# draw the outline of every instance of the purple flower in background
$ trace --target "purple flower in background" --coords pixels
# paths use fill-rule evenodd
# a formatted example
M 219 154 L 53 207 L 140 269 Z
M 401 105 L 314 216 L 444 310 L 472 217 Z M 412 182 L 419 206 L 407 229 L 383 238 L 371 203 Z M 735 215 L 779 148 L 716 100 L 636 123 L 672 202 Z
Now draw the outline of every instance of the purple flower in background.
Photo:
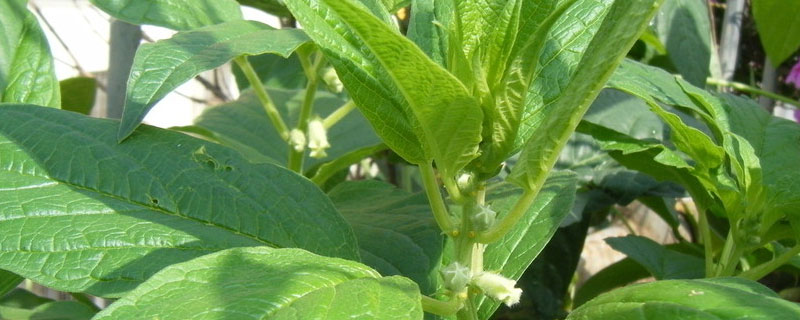
M 800 89 L 800 61 L 798 61 L 792 68 L 789 74 L 785 80 L 785 83 L 794 85 L 796 88 Z
M 795 111 L 794 109 L 794 116 L 796 121 L 799 122 L 800 122 L 800 109 L 796 109 Z

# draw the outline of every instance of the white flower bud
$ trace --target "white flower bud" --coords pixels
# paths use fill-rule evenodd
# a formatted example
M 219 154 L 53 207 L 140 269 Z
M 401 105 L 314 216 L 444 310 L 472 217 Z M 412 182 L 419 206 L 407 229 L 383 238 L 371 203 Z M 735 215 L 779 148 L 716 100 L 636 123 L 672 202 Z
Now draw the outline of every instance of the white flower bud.
M 326 70 L 325 71 L 322 77 L 323 82 L 324 82 L 330 91 L 337 93 L 342 92 L 344 87 L 337 74 L 335 69 L 331 67 Z
M 482 205 L 478 207 L 479 211 L 471 217 L 471 221 L 474 228 L 479 231 L 483 231 L 489 229 L 495 222 L 497 213 L 487 205 Z
M 454 292 L 460 292 L 464 291 L 471 278 L 471 273 L 469 268 L 458 263 L 458 262 L 454 262 L 443 268 L 440 271 L 444 280 L 444 284 L 446 288 Z
M 504 277 L 498 274 L 489 272 L 483 272 L 474 277 L 472 281 L 474 285 L 475 285 L 482 289 L 487 295 L 496 299 L 502 302 L 509 307 L 519 302 L 522 291 L 522 289 L 514 287 L 516 283 L 515 281 Z
M 289 136 L 289 143 L 292 148 L 297 152 L 301 152 L 304 150 L 306 142 L 306 138 L 302 131 L 298 129 L 291 129 Z
M 310 156 L 314 158 L 323 158 L 327 156 L 325 149 L 330 148 L 330 145 L 327 139 L 326 129 L 325 129 L 321 118 L 316 117 L 308 123 L 308 129 L 309 136 L 308 147 L 311 149 Z

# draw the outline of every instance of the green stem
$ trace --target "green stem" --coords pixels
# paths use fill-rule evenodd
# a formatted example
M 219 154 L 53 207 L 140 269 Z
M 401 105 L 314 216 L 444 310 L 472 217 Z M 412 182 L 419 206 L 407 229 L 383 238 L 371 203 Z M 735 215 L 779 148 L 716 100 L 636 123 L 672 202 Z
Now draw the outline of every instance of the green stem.
M 463 302 L 456 298 L 454 298 L 450 301 L 443 301 L 439 300 L 423 295 L 421 301 L 423 310 L 429 313 L 445 317 L 451 316 L 456 314 L 463 306 Z
M 298 119 L 296 128 L 303 133 L 304 136 L 308 138 L 308 123 L 311 113 L 314 99 L 318 85 L 319 78 L 317 72 L 322 63 L 322 54 L 318 53 L 313 65 L 311 62 L 308 55 L 299 54 L 299 59 L 304 70 L 308 78 L 308 82 L 305 91 L 305 95 Z M 302 172 L 305 149 L 299 151 L 294 148 L 290 148 L 288 160 L 288 168 L 296 172 Z
M 497 240 L 504 236 L 507 232 L 511 230 L 513 227 L 530 207 L 536 197 L 536 193 L 527 189 L 517 201 L 511 211 L 489 229 L 479 234 L 477 238 L 477 242 L 488 244 Z
M 791 259 L 799 254 L 800 254 L 800 244 L 787 251 L 782 254 L 775 259 L 744 272 L 743 272 L 737 276 L 739 277 L 756 281 L 760 279 L 786 263 Z
M 452 177 L 442 177 L 443 183 L 451 199 L 456 203 L 460 204 L 463 202 L 463 198 L 459 189 Z
M 443 200 L 435 175 L 433 168 L 431 163 L 426 163 L 419 166 L 420 171 L 424 188 L 433 212 L 436 221 L 442 231 L 446 234 L 453 236 L 458 234 L 458 232 L 455 228 L 448 213 L 447 208 Z
M 714 277 L 720 277 L 731 276 L 738 264 L 738 261 L 741 256 L 741 250 L 735 240 L 738 230 L 735 228 L 731 228 L 726 239 Z
M 244 74 L 254 91 L 266 112 L 272 123 L 283 140 L 288 141 L 289 135 L 289 130 L 268 94 L 266 90 L 252 66 L 244 55 L 234 59 L 234 61 L 242 70 Z
M 702 208 L 696 203 L 698 213 L 699 217 L 699 226 L 704 248 L 705 256 L 705 277 L 711 277 L 713 273 L 714 264 L 713 259 L 713 246 L 712 242 L 711 233 L 706 210 Z
M 800 101 L 798 101 L 788 97 L 764 90 L 748 85 L 742 83 L 723 80 L 722 79 L 708 78 L 707 80 L 707 84 L 719 86 L 725 86 L 733 88 L 740 91 L 751 93 L 767 97 L 776 100 L 781 101 L 796 107 L 800 106 Z
M 323 125 L 325 129 L 329 129 L 339 121 L 351 112 L 356 106 L 353 100 L 351 100 L 346 103 L 337 109 L 323 120 Z

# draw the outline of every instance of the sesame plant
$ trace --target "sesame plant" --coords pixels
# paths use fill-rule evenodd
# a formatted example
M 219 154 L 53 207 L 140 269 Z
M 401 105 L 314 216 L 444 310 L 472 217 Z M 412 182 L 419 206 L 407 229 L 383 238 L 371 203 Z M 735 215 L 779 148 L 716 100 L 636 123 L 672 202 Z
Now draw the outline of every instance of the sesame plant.
M 552 169 L 575 129 L 591 136 L 621 164 L 663 180 L 677 180 L 698 203 L 704 260 L 700 260 L 701 281 L 665 276 L 653 283 L 611 291 L 581 305 L 567 319 L 673 319 L 679 316 L 733 319 L 741 315 L 798 317 L 800 308 L 753 281 L 797 257 L 800 220 L 796 214 L 798 161 L 786 160 L 776 153 L 787 148 L 796 157 L 798 126 L 752 110 L 751 102 L 707 92 L 665 72 L 623 59 L 658 10 L 661 0 L 424 1 L 330 0 L 247 1 L 241 2 L 296 21 L 302 28 L 277 28 L 243 19 L 238 1 L 92 0 L 95 5 L 117 19 L 178 30 L 172 38 L 140 46 L 133 62 L 122 120 L 97 119 L 62 110 L 62 93 L 56 80 L 47 43 L 25 0 L 4 0 L 0 6 L 0 164 L 0 294 L 5 294 L 25 279 L 72 294 L 75 301 L 53 301 L 29 307 L 0 305 L 2 318 L 54 317 L 109 319 L 146 318 L 411 319 L 432 318 L 489 319 L 500 304 L 515 306 L 524 292 L 515 283 L 548 242 L 572 208 L 578 179 L 573 172 Z M 233 61 L 242 93 L 237 100 L 209 109 L 191 126 L 167 129 L 141 125 L 142 119 L 161 98 L 201 72 L 219 67 Z M 669 143 L 640 140 L 611 127 L 580 120 L 606 85 L 641 99 L 674 132 Z M 404 189 L 378 180 L 344 181 L 350 166 L 388 151 L 403 162 Z M 634 237 L 619 243 L 635 248 L 625 252 L 648 268 L 681 263 L 694 268 L 695 256 L 679 254 Z M 745 268 L 739 261 L 753 250 L 783 243 L 776 257 Z M 686 124 L 676 112 L 696 113 L 709 134 Z M 728 219 L 730 230 L 717 230 L 708 223 L 711 214 Z M 115 299 L 109 307 L 99 311 L 86 295 Z M 401 24 L 389 13 L 410 5 L 408 24 Z M 645 254 L 669 261 L 647 265 Z M 423 192 L 414 193 L 414 180 Z

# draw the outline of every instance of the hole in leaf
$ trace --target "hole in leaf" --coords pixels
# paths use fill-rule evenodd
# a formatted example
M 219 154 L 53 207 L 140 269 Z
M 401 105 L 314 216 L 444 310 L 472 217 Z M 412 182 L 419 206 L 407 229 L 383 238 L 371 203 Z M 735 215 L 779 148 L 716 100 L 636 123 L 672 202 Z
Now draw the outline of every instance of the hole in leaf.
M 226 171 L 232 171 L 233 169 L 233 167 L 231 166 L 225 166 L 224 169 Z
M 153 205 L 157 205 L 159 204 L 159 200 L 154 198 L 151 198 L 150 201 Z

